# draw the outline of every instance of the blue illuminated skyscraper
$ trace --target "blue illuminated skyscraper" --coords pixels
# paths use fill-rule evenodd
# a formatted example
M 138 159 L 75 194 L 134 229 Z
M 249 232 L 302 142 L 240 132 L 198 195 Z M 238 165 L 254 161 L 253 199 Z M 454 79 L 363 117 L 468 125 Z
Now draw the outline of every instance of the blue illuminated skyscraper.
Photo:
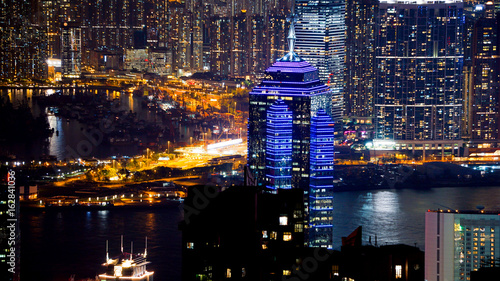
M 301 188 L 304 192 L 306 244 L 310 246 L 332 247 L 331 239 L 332 233 L 332 221 L 331 211 L 333 200 L 331 193 L 333 186 L 333 140 L 334 134 L 332 117 L 332 91 L 328 86 L 320 82 L 318 70 L 302 59 L 294 51 L 295 35 L 293 23 L 291 25 L 288 39 L 290 48 L 288 53 L 266 70 L 264 81 L 250 92 L 248 132 L 248 164 L 258 186 L 267 187 L 269 192 L 276 192 L 280 189 Z M 310 232 L 309 226 L 314 228 L 314 233 Z M 321 227 L 325 228 L 319 232 L 315 231 Z
M 332 247 L 332 238 L 333 192 L 334 152 L 333 136 L 334 134 L 334 125 L 329 115 L 324 110 L 319 110 L 316 116 L 312 117 L 311 124 L 310 163 L 310 184 L 309 207 L 309 235 L 310 239 L 309 244 L 312 246 L 317 246 L 328 245 L 328 249 Z
M 292 112 L 288 110 L 288 106 L 281 100 L 279 99 L 267 110 L 267 138 L 266 153 L 267 171 L 266 176 L 269 180 L 266 186 L 270 189 L 276 189 L 280 188 L 289 189 L 291 188 L 291 167 L 292 145 Z

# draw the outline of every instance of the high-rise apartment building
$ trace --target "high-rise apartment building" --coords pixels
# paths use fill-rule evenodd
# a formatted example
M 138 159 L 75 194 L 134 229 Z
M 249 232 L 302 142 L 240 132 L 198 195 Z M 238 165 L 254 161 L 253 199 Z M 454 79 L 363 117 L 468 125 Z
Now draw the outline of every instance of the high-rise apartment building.
M 40 26 L 35 12 L 38 8 L 32 1 L 22 0 L 16 1 L 12 0 L 0 2 L 0 78 L 15 79 L 44 79 L 47 75 L 47 68 L 46 64 L 47 54 L 46 33 L 44 28 Z
M 74 22 L 65 22 L 62 26 L 62 45 L 61 49 L 62 53 L 61 55 L 62 73 L 63 78 L 79 78 L 81 74 L 81 43 L 82 39 L 81 36 L 81 29 L 79 24 Z
M 482 267 L 493 267 L 500 254 L 500 241 L 499 237 L 500 229 L 500 217 L 497 212 L 493 212 L 475 211 L 471 212 L 457 211 L 447 211 L 439 210 L 437 211 L 427 211 L 425 219 L 425 280 L 430 281 L 463 281 L 470 280 L 470 273 L 477 270 Z
M 463 13 L 463 4 L 461 0 L 448 0 L 442 3 L 438 1 L 391 1 L 381 0 L 379 6 L 375 58 L 376 73 L 375 90 L 375 138 L 386 140 L 419 140 L 423 141 L 442 140 L 455 140 L 460 138 L 460 126 L 462 107 L 462 101 L 463 31 L 464 20 Z
M 345 80 L 344 101 L 344 116 L 361 117 L 372 117 L 374 100 L 373 94 L 375 77 L 375 47 L 376 25 L 376 18 L 378 11 L 378 0 L 346 0 L 346 60 L 344 82 Z
M 248 73 L 248 67 L 250 48 L 249 40 L 248 23 L 249 18 L 247 16 L 246 12 L 242 12 L 232 17 L 231 44 L 231 62 L 230 71 L 232 77 L 240 77 Z
M 259 186 L 265 187 L 273 193 L 278 189 L 300 188 L 304 193 L 305 214 L 307 218 L 307 245 L 332 248 L 332 217 L 331 213 L 333 205 L 333 142 L 334 134 L 332 116 L 332 96 L 331 89 L 320 81 L 318 70 L 302 59 L 293 51 L 295 38 L 293 24 L 288 37 L 290 49 L 288 53 L 266 70 L 264 81 L 250 92 L 248 132 L 248 165 Z
M 210 28 L 208 32 L 210 39 L 210 71 L 215 74 L 225 77 L 230 74 L 230 58 L 231 60 L 230 49 L 231 44 L 230 40 L 230 36 L 228 36 L 230 28 L 230 21 L 229 17 L 214 16 L 210 20 Z
M 296 7 L 295 11 L 298 15 L 299 19 L 296 25 L 297 42 L 296 44 L 297 54 L 306 61 L 318 69 L 320 81 L 324 83 L 328 83 L 332 90 L 332 117 L 335 123 L 339 123 L 342 119 L 343 113 L 344 73 L 345 47 L 345 0 L 295 0 Z
M 467 136 L 474 142 L 489 141 L 495 141 L 499 139 L 499 135 L 500 117 L 499 113 L 500 91 L 500 41 L 498 35 L 499 26 L 498 21 L 494 15 L 494 7 L 492 2 L 486 5 L 485 9 L 490 10 L 483 17 L 474 21 L 471 38 L 471 60 L 465 74 L 468 79 L 466 85 L 469 90 L 464 103 L 465 109 L 463 114 L 467 114 L 464 119 L 469 121 L 465 123 Z

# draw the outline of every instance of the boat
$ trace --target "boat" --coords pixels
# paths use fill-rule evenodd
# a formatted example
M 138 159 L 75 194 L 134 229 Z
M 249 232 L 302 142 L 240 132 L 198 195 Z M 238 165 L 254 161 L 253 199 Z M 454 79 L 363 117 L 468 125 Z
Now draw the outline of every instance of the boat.
M 146 266 L 152 262 L 147 261 L 147 236 L 144 253 L 133 254 L 133 242 L 131 242 L 131 252 L 129 253 L 123 251 L 123 235 L 121 241 L 121 254 L 113 258 L 109 258 L 108 247 L 108 241 L 106 241 L 106 261 L 103 265 L 105 268 L 105 273 L 99 275 L 99 279 L 102 281 L 107 280 L 126 280 L 149 281 L 153 281 L 154 272 L 148 271 Z

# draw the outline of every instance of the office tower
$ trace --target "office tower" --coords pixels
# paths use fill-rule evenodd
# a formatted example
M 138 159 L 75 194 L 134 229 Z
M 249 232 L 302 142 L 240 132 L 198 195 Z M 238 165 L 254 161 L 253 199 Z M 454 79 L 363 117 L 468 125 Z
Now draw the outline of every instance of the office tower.
M 470 280 L 470 273 L 482 267 L 487 267 L 494 266 L 496 260 L 500 254 L 500 240 L 498 234 L 500 230 L 500 217 L 497 212 L 473 211 L 469 212 L 461 211 L 442 211 L 444 210 L 432 211 L 429 210 L 426 214 L 425 221 L 425 280 L 430 281 L 442 281 L 446 280 L 455 281 Z
M 373 90 L 375 78 L 375 64 L 374 66 L 375 54 L 376 17 L 378 10 L 378 1 L 374 0 L 346 0 L 346 48 L 345 83 L 344 104 L 345 108 L 344 115 L 355 117 L 373 117 Z
M 316 247 L 325 246 L 332 249 L 332 243 L 333 197 L 334 158 L 334 125 L 329 115 L 321 108 L 315 116 L 311 118 L 310 157 L 310 185 L 309 208 L 309 215 L 310 219 L 309 226 L 309 244 Z
M 267 188 L 275 190 L 278 189 L 291 189 L 292 149 L 292 120 L 293 122 L 292 113 L 281 99 L 279 99 L 267 109 L 266 146 L 266 178 L 268 178 Z
M 63 78 L 80 78 L 81 72 L 81 29 L 79 24 L 74 22 L 65 22 L 62 26 L 62 45 L 61 49 L 62 53 L 61 55 L 62 59 L 61 61 L 62 65 L 62 74 Z
M 463 4 L 461 0 L 453 0 L 442 3 L 427 1 L 411 4 L 406 1 L 388 1 L 384 0 L 379 3 L 378 28 L 375 55 L 376 74 L 375 95 L 376 138 L 386 140 L 418 140 L 422 141 L 443 140 L 455 140 L 460 138 L 460 125 L 462 106 L 463 26 Z
M 494 8 L 493 4 L 486 4 L 486 9 L 492 11 L 481 18 L 475 21 L 473 29 L 471 71 L 472 90 L 469 102 L 466 106 L 469 114 L 471 137 L 471 141 L 493 141 L 499 139 L 499 134 L 500 78 L 500 42 L 498 38 L 498 19 L 495 19 L 493 12 Z
M 296 26 L 297 42 L 296 44 L 297 54 L 312 65 L 318 69 L 321 83 L 328 83 L 332 90 L 332 117 L 335 123 L 339 124 L 342 119 L 343 113 L 343 98 L 345 47 L 345 0 L 339 0 L 335 1 L 327 0 L 295 0 L 296 7 L 295 11 L 299 17 Z
M 281 189 L 298 188 L 304 191 L 306 217 L 308 225 L 307 245 L 332 248 L 332 229 L 331 214 L 332 202 L 331 191 L 333 187 L 333 124 L 331 119 L 332 109 L 332 93 L 328 86 L 320 82 L 318 70 L 302 59 L 294 51 L 295 35 L 292 23 L 288 38 L 289 52 L 265 71 L 266 78 L 249 93 L 248 150 L 248 165 L 259 186 L 267 187 L 271 193 Z

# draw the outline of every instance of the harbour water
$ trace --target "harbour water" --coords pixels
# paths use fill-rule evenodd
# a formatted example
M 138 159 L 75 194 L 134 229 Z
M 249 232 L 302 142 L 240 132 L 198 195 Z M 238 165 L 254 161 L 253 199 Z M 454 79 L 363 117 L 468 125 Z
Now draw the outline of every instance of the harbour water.
M 59 160 L 63 160 L 68 157 L 72 157 L 71 152 L 77 150 L 82 141 L 89 141 L 88 132 L 95 128 L 90 128 L 76 119 L 66 118 L 49 113 L 48 118 L 49 125 L 55 132 L 48 140 L 47 150 L 42 149 L 43 145 L 42 141 L 40 140 L 20 145 L 14 145 L 8 148 L 10 154 L 22 159 L 38 158 L 43 155 L 53 155 Z M 119 109 L 128 112 L 136 114 L 138 120 L 143 120 L 150 123 L 161 122 L 156 113 L 143 106 L 143 98 L 134 96 L 128 93 L 108 90 L 99 90 L 106 94 L 108 100 L 118 100 L 120 105 Z M 135 145 L 122 145 L 114 146 L 102 143 L 92 144 L 90 147 L 90 151 L 83 156 L 89 158 L 93 157 L 102 158 L 107 158 L 113 156 L 133 156 L 143 152 Z M 3 89 L 0 96 L 11 101 L 15 107 L 21 102 L 26 101 L 32 110 L 33 116 L 38 116 L 44 110 L 37 102 L 32 89 Z M 175 141 L 189 143 L 193 141 L 195 127 L 189 124 L 180 124 L 175 133 L 175 137 L 166 138 L 162 141 L 171 141 L 172 145 Z M 55 91 L 50 89 L 41 91 L 41 95 L 51 94 Z M 211 137 L 211 132 L 207 132 L 207 136 Z
M 148 235 L 148 255 L 153 264 L 149 267 L 155 272 L 155 281 L 181 281 L 181 234 L 178 228 L 178 222 L 182 220 L 182 212 L 180 208 L 173 206 L 168 208 L 158 209 L 123 210 L 115 209 L 100 211 L 21 211 L 21 280 L 37 280 L 42 281 L 67 280 L 73 274 L 78 278 L 93 278 L 102 271 L 101 265 L 105 259 L 105 241 L 110 240 L 110 255 L 118 253 L 120 246 L 120 235 L 125 235 L 125 251 L 130 250 L 130 241 L 134 240 L 134 251 L 143 251 L 144 237 Z M 404 243 L 402 244 L 415 245 L 424 251 L 424 232 L 425 212 L 429 209 L 475 209 L 477 205 L 483 205 L 488 210 L 500 210 L 500 187 L 451 187 L 420 190 L 386 190 L 341 192 L 335 194 L 334 219 L 334 248 L 340 248 L 341 237 L 349 234 L 358 226 L 363 225 L 363 240 L 366 245 L 371 235 L 373 245 L 376 234 L 378 245 Z

